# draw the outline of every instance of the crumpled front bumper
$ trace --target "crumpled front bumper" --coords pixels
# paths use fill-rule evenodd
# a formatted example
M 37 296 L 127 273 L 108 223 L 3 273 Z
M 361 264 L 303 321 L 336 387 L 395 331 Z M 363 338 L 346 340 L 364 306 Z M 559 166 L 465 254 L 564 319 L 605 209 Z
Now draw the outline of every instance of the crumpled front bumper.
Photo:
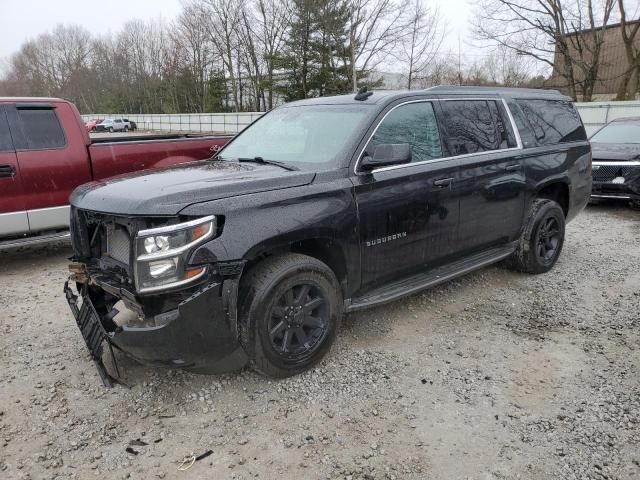
M 111 345 L 144 364 L 185 369 L 202 373 L 221 373 L 239 369 L 247 364 L 248 358 L 238 341 L 237 331 L 233 322 L 235 318 L 235 312 L 229 312 L 229 308 L 233 308 L 236 302 L 229 302 L 225 296 L 235 295 L 235 289 L 227 285 L 229 281 L 206 284 L 180 303 L 176 309 L 162 314 L 168 321 L 160 326 L 148 327 L 133 327 L 121 326 L 110 330 L 107 326 L 109 321 L 98 314 L 89 295 L 85 292 L 81 292 L 83 306 L 87 302 L 94 314 L 91 322 L 100 324 L 96 327 L 104 333 L 104 339 Z M 90 344 L 80 324 L 78 316 L 82 309 L 74 308 L 68 292 L 70 288 L 65 283 L 65 292 L 75 318 L 88 346 Z M 90 348 L 93 356 L 95 352 Z

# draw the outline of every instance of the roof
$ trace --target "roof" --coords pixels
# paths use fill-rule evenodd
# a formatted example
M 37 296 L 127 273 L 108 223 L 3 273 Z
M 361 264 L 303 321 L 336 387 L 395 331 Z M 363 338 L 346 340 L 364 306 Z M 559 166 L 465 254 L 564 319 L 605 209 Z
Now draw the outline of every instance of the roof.
M 285 104 L 285 106 L 316 105 L 342 105 L 346 104 L 375 105 L 391 102 L 399 98 L 433 96 L 449 96 L 453 95 L 476 96 L 486 96 L 521 98 L 541 97 L 568 100 L 572 100 L 556 90 L 530 89 L 522 88 L 492 87 L 458 86 L 437 86 L 422 90 L 370 90 L 373 94 L 365 100 L 355 100 L 355 94 L 322 97 L 318 97 L 295 101 Z
M 65 100 L 60 98 L 46 97 L 0 97 L 0 103 L 34 103 L 57 102 L 68 102 Z
M 422 92 L 435 93 L 442 95 L 460 94 L 469 95 L 489 95 L 494 94 L 498 96 L 521 97 L 525 96 L 564 97 L 558 90 L 542 89 L 518 88 L 503 87 L 463 86 L 436 86 L 425 90 Z
M 585 34 L 597 30 L 605 30 L 622 27 L 622 23 L 615 23 L 613 24 L 609 24 L 604 26 L 600 26 L 593 28 L 587 28 L 566 33 L 562 36 L 568 37 L 580 34 Z M 635 20 L 626 20 L 626 26 L 631 26 L 636 24 L 640 22 L 640 18 Z

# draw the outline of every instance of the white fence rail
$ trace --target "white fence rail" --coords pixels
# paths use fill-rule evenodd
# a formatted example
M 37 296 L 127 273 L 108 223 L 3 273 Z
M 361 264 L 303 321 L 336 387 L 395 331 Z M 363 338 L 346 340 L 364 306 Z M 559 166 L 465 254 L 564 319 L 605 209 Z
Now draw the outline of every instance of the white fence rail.
M 215 113 L 193 114 L 160 114 L 138 115 L 115 114 L 107 115 L 103 114 L 83 115 L 83 120 L 123 117 L 136 122 L 138 128 L 152 130 L 169 131 L 237 133 L 263 114 L 262 112 L 244 112 L 240 113 Z M 633 116 L 640 116 L 640 101 L 622 101 L 620 102 L 605 102 L 575 103 L 585 125 L 588 134 L 590 135 L 607 122 L 617 118 Z
M 619 101 L 617 102 L 603 102 L 575 103 L 589 136 L 599 128 L 608 122 L 617 118 L 630 117 L 636 116 L 640 117 L 640 101 Z
M 214 113 L 192 114 L 149 114 L 143 115 L 129 114 L 97 114 L 81 115 L 85 121 L 92 119 L 117 118 L 122 117 L 135 122 L 139 129 L 173 132 L 204 132 L 237 133 L 263 114 L 262 112 L 244 112 L 240 113 Z

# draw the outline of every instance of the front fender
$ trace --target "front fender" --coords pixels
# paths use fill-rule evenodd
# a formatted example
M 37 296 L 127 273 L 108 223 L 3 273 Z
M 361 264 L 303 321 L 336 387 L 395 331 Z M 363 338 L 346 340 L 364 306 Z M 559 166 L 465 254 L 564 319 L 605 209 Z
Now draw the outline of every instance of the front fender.
M 244 260 L 251 261 L 267 253 L 307 240 L 333 241 L 347 259 L 359 259 L 359 252 L 357 211 L 350 180 L 344 178 L 322 183 L 224 199 L 190 206 L 183 210 L 181 214 L 193 216 L 216 215 L 225 216 L 221 234 L 196 250 L 191 258 L 194 263 Z

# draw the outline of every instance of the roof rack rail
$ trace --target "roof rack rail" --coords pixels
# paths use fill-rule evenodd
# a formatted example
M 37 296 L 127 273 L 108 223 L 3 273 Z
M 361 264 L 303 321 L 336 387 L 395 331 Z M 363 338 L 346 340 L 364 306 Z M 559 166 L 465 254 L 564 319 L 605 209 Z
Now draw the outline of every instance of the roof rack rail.
M 464 92 L 466 91 L 471 92 L 475 91 L 480 92 L 493 92 L 516 93 L 531 93 L 541 95 L 562 95 L 561 91 L 554 89 L 540 89 L 516 87 L 485 86 L 449 85 L 437 85 L 426 89 L 423 91 L 436 92 Z

